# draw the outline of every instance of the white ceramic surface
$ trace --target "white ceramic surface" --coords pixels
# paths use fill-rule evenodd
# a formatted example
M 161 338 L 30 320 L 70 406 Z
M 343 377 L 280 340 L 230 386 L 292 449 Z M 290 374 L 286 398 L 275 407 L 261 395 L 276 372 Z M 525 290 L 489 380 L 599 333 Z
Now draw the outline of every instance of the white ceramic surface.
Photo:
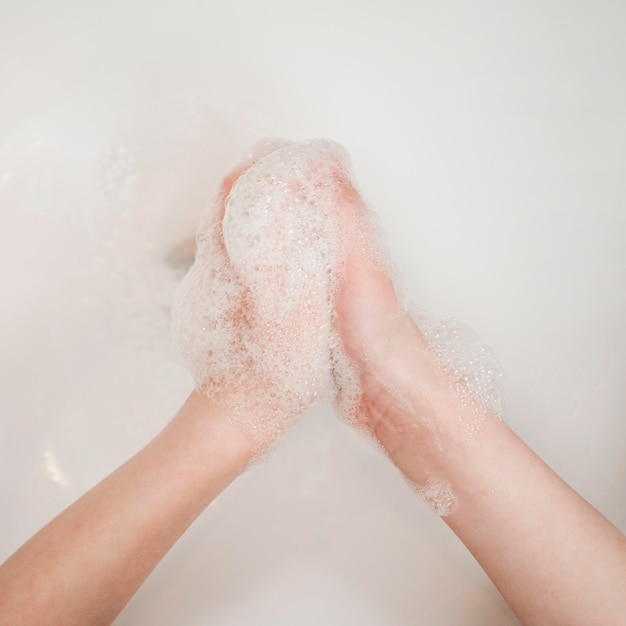
M 349 149 L 362 192 L 379 213 L 412 299 L 420 306 L 467 321 L 497 353 L 505 370 L 508 423 L 559 473 L 616 524 L 626 530 L 626 252 L 626 4 L 618 2 L 339 0 L 152 1 L 5 0 L 0 6 L 0 464 L 0 561 L 36 530 L 150 439 L 174 412 L 192 386 L 170 345 L 167 310 L 179 275 L 180 244 L 193 235 L 195 220 L 223 172 L 260 136 L 331 137 Z M 211 506 L 163 561 L 116 622 L 120 625 L 442 625 L 515 625 L 515 619 L 473 559 L 439 519 L 426 512 L 394 469 L 325 409 L 308 415 L 271 461 L 249 471 Z

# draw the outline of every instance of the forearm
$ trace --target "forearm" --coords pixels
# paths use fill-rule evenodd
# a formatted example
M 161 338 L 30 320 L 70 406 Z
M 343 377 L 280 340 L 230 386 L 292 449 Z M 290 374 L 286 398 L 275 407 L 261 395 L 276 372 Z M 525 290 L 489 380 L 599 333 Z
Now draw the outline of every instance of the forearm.
M 449 476 L 458 501 L 456 512 L 444 519 L 478 560 L 525 626 L 564 626 L 600 624 L 604 626 L 624 624 L 626 617 L 626 539 L 613 525 L 558 477 L 502 422 L 494 420 L 486 422 L 464 457 L 449 465 Z
M 252 454 L 250 443 L 236 428 L 219 416 L 207 400 L 194 392 L 171 422 L 150 444 L 46 526 L 10 558 L 0 569 L 0 613 L 8 623 L 33 625 L 110 624 L 159 561 L 206 506 L 244 469 Z
M 384 390 L 389 384 L 368 382 L 371 426 L 395 463 L 418 488 L 432 481 L 448 485 L 455 499 L 454 512 L 443 518 L 477 559 L 521 620 L 527 626 L 611 624 L 626 624 L 626 539 L 614 526 L 559 478 L 498 418 L 491 416 L 476 428 L 475 416 L 455 396 L 441 371 L 429 356 L 428 348 L 413 324 L 404 331 L 390 368 L 402 372 L 393 376 L 392 387 L 402 393 L 403 407 Z

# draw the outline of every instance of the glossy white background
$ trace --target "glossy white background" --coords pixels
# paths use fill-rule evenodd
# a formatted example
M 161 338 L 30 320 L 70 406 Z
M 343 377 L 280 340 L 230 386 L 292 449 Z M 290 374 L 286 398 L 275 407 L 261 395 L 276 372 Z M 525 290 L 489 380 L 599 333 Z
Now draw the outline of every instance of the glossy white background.
M 552 467 L 624 531 L 626 527 L 626 252 L 626 5 L 618 2 L 539 2 L 364 0 L 194 2 L 9 0 L 0 4 L 0 466 L 0 561 L 35 531 L 149 440 L 173 414 L 192 386 L 169 343 L 169 303 L 179 277 L 180 244 L 193 235 L 196 218 L 221 177 L 256 138 L 271 135 L 297 139 L 329 137 L 348 147 L 363 196 L 377 209 L 413 302 L 436 313 L 452 315 L 469 323 L 497 353 L 506 372 L 507 421 Z M 324 409 L 307 416 L 273 459 L 247 473 L 212 505 L 165 559 L 116 622 L 121 625 L 460 625 L 515 625 L 515 619 L 479 567 L 441 521 L 426 512 L 393 468 Z

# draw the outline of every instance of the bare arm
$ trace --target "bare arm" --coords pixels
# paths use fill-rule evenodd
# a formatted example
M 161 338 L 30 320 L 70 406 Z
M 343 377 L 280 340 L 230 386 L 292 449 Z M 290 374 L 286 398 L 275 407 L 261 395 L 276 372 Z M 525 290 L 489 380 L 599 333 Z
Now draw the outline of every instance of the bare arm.
M 626 623 L 626 538 L 604 517 L 557 476 L 503 423 L 491 420 L 480 432 L 466 463 L 450 466 L 450 474 L 459 499 L 458 511 L 444 520 L 475 556 L 524 625 L 581 625 L 600 624 L 610 626 Z
M 62 513 L 31 539 L 0 567 L 0 613 L 3 623 L 53 626 L 58 625 L 110 624 L 119 613 L 159 561 L 203 510 L 245 467 L 252 455 L 252 448 L 245 436 L 220 415 L 206 398 L 194 392 L 166 428 L 141 451 Z
M 506 424 L 495 418 L 486 421 L 466 448 L 458 444 L 454 435 L 449 437 L 445 430 L 452 410 L 441 389 L 419 391 L 435 399 L 427 416 L 437 424 L 438 445 L 433 440 L 433 432 L 414 425 L 414 417 L 396 408 L 389 398 L 372 398 L 371 424 L 377 437 L 390 453 L 392 460 L 410 480 L 419 485 L 431 474 L 448 480 L 457 499 L 456 511 L 443 519 L 473 554 L 525 626 L 624 625 L 626 621 L 626 537 L 564 482 L 512 432 Z M 423 410 L 424 399 L 415 398 Z
M 193 392 L 177 416 L 154 441 L 39 532 L 0 568 L 0 618 L 11 624 L 108 624 L 113 620 L 157 563 L 207 505 L 242 471 L 252 457 L 262 453 L 312 402 L 321 383 L 315 372 L 311 373 L 305 348 L 313 344 L 319 352 L 325 349 L 324 333 L 318 331 L 327 321 L 325 288 L 320 287 L 313 306 L 303 287 L 285 307 L 288 263 L 271 263 L 242 273 L 250 260 L 241 251 L 232 259 L 224 236 L 223 223 L 227 203 L 237 180 L 261 158 L 279 147 L 281 142 L 264 145 L 224 179 L 221 190 L 211 203 L 199 225 L 197 259 L 180 288 L 172 310 L 176 337 L 183 357 L 203 395 Z M 229 215 L 245 223 L 248 209 L 235 202 Z M 276 220 L 270 219 L 263 235 L 271 246 Z M 281 193 L 293 187 L 288 176 L 279 178 Z M 276 208 L 263 209 L 271 214 L 284 207 L 279 201 Z M 299 341 L 300 352 L 290 344 Z M 259 186 L 252 175 L 252 188 Z
M 565 483 L 514 434 L 505 423 L 492 416 L 479 427 L 469 443 L 459 436 L 459 423 L 471 423 L 473 418 L 455 397 L 445 376 L 434 361 L 419 329 L 406 315 L 400 315 L 393 286 L 386 273 L 371 263 L 356 247 L 345 260 L 346 276 L 337 304 L 339 330 L 344 346 L 358 366 L 363 394 L 360 408 L 362 425 L 385 447 L 392 461 L 419 489 L 433 480 L 447 482 L 456 499 L 456 511 L 443 519 L 470 550 L 525 626 L 626 625 L 626 537 Z M 358 214 L 360 200 L 354 195 L 346 198 L 342 213 L 347 220 Z

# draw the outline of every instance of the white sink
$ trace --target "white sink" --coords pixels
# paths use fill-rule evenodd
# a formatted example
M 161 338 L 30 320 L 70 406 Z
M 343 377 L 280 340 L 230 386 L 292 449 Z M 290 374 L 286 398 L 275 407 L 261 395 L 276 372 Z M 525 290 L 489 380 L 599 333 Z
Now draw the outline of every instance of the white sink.
M 176 411 L 192 385 L 170 344 L 169 303 L 185 264 L 198 215 L 222 176 L 258 137 L 332 138 L 348 148 L 362 193 L 378 213 L 414 304 L 468 322 L 498 355 L 506 375 L 507 421 L 557 472 L 621 529 L 626 531 L 626 185 L 626 4 L 526 3 L 377 1 L 151 2 L 144 0 L 40 3 L 24 0 L 0 7 L 0 286 L 0 462 L 0 562 L 63 508 L 148 441 Z M 272 458 L 247 472 L 205 512 L 155 571 L 115 623 L 122 625 L 357 625 L 502 626 L 518 622 L 477 564 L 440 519 L 428 514 L 395 469 L 325 408 L 309 414 Z

